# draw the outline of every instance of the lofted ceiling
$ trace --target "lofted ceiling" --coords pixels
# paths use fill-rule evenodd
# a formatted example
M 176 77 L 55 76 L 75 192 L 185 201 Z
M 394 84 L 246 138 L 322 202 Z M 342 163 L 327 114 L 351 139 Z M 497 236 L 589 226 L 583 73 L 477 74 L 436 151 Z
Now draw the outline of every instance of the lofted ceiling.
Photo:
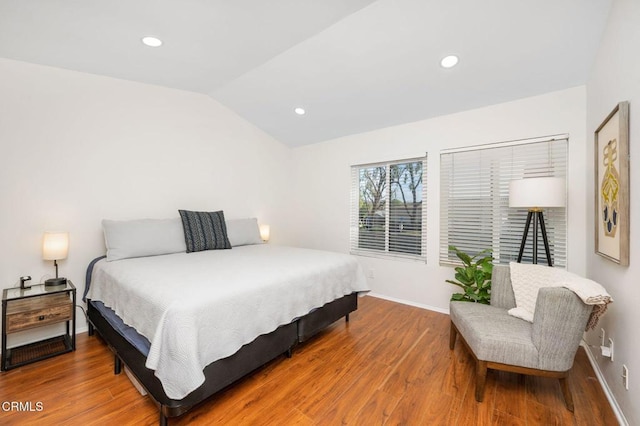
M 92 73 L 207 94 L 285 144 L 297 146 L 581 85 L 586 83 L 607 18 L 611 0 L 483 0 L 51 0 L 0 0 L 0 57 Z M 453 53 L 461 58 L 456 68 L 442 69 L 439 59 Z M 148 34 L 162 39 L 163 46 L 150 49 L 139 40 Z M 301 116 L 294 113 L 295 107 L 303 107 L 307 113 Z

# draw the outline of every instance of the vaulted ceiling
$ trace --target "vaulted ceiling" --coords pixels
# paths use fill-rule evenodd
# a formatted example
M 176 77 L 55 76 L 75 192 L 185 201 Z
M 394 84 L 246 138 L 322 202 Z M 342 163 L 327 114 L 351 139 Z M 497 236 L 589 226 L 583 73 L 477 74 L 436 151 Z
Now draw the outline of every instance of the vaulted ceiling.
M 611 0 L 543 0 L 539 1 L 481 0 L 85 0 L 0 0 L 0 57 L 75 70 L 207 94 L 284 143 L 297 146 L 585 84 L 608 16 Z M 461 58 L 458 65 L 449 69 L 440 66 L 440 59 L 452 53 Z M 148 34 L 160 38 L 164 45 L 154 48 L 143 45 L 140 39 Z M 294 114 L 295 107 L 305 108 L 305 115 Z

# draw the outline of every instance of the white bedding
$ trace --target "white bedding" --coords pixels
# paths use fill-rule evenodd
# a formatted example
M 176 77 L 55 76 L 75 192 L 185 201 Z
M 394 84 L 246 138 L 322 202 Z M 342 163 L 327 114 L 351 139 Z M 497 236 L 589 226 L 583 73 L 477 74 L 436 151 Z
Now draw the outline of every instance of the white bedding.
M 162 383 L 166 394 L 173 399 L 182 399 L 204 382 L 203 370 L 206 365 L 235 353 L 241 346 L 331 301 L 353 292 L 369 290 L 362 270 L 355 258 L 344 254 L 263 244 L 238 247 L 228 250 L 216 250 L 193 253 L 180 253 L 107 262 L 103 260 L 95 264 L 88 298 L 101 301 L 152 343 L 145 366 L 153 370 Z

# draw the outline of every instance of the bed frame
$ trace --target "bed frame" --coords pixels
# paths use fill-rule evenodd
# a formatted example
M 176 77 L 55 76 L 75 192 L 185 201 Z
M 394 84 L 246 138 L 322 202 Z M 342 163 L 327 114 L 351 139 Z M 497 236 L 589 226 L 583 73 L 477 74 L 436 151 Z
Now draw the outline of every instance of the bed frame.
M 181 400 L 170 399 L 165 393 L 161 383 L 152 370 L 145 368 L 146 357 L 117 332 L 88 299 L 87 310 L 90 337 L 97 330 L 114 354 L 114 374 L 120 374 L 123 362 L 159 407 L 160 426 L 168 426 L 168 418 L 182 415 L 195 405 L 201 402 L 272 360 L 283 354 L 291 358 L 293 347 L 298 343 L 302 343 L 343 316 L 349 322 L 349 313 L 357 310 L 357 294 L 353 293 L 328 303 L 302 317 L 295 319 L 290 323 L 282 326 L 270 333 L 262 335 L 242 347 L 233 355 L 210 364 L 204 368 L 205 382 Z

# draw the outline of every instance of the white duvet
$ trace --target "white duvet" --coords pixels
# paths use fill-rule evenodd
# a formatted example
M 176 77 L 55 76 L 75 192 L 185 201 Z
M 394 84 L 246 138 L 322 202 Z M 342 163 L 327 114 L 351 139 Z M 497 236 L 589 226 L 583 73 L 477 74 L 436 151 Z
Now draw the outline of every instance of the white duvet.
M 153 370 L 163 385 L 166 395 L 173 399 L 182 399 L 204 382 L 203 368 L 212 362 L 233 354 L 243 345 L 335 299 L 356 291 L 369 291 L 365 277 L 356 259 L 344 254 L 263 244 L 237 247 L 230 250 L 216 250 L 193 253 L 180 253 L 107 262 L 103 260 L 95 264 L 88 298 L 101 301 L 152 343 L 145 366 Z

